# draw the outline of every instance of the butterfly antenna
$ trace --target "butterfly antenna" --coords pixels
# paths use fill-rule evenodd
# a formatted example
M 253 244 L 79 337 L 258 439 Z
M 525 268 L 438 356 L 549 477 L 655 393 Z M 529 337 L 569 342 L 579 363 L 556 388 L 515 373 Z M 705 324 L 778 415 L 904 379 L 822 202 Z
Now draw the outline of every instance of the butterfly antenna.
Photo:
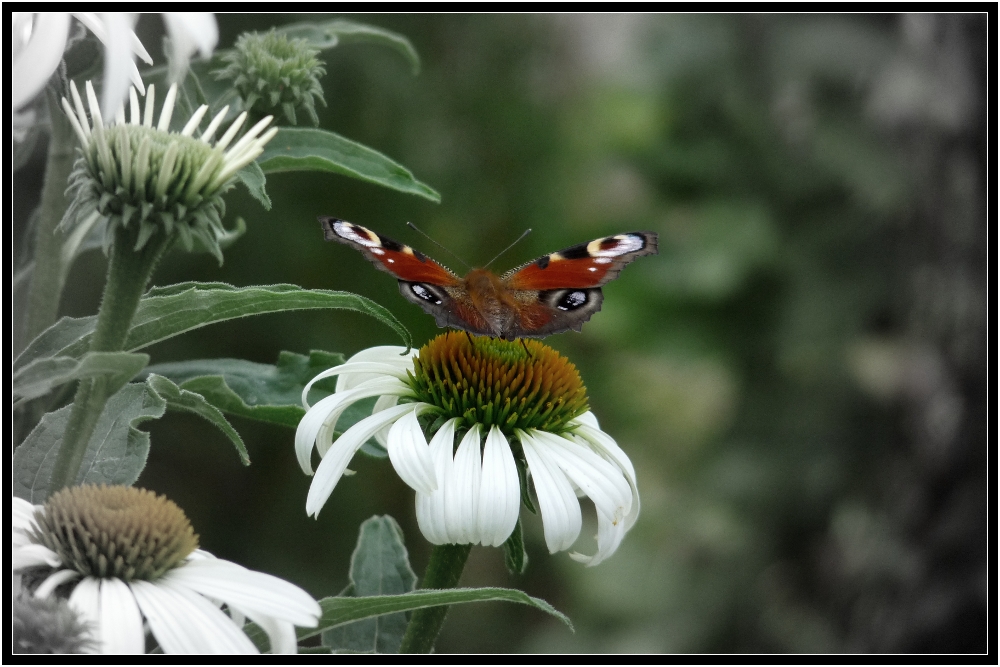
M 491 264 L 497 259 L 508 251 L 527 236 L 533 230 L 530 228 L 524 231 L 521 236 L 487 263 L 483 268 L 487 268 Z
M 447 252 L 455 258 L 468 269 L 472 269 L 469 265 L 457 255 L 418 228 L 411 222 L 407 222 L 406 225 L 419 233 L 443 250 Z
M 522 346 L 530 359 L 534 360 L 534 356 L 531 352 L 527 347 L 524 338 L 519 338 L 519 340 Z

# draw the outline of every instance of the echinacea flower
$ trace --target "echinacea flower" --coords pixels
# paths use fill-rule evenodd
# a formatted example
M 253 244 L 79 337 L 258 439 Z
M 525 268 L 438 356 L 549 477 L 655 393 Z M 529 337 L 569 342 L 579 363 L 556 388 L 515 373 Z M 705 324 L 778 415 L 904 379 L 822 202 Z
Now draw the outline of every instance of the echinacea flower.
M 129 118 L 127 122 L 124 107 L 119 108 L 113 125 L 105 125 L 91 82 L 85 83 L 90 114 L 89 119 L 75 84 L 71 82 L 72 103 L 63 97 L 62 105 L 80 141 L 82 152 L 69 179 L 73 200 L 62 225 L 73 228 L 71 239 L 82 238 L 92 226 L 106 221 L 105 248 L 109 246 L 116 230 L 133 226 L 135 250 L 140 250 L 154 234 L 178 234 L 186 250 L 191 250 L 196 237 L 222 262 L 219 240 L 227 234 L 220 220 L 226 209 L 221 195 L 233 185 L 237 172 L 258 157 L 277 131 L 276 127 L 264 132 L 272 117 L 264 118 L 234 142 L 248 114 L 242 112 L 217 141 L 215 137 L 230 107 L 226 106 L 214 117 L 203 132 L 197 132 L 209 106 L 198 107 L 179 133 L 170 131 L 177 91 L 176 83 L 169 88 L 157 122 L 154 127 L 155 87 L 149 85 L 142 114 L 135 88 L 130 91 Z
M 598 518 L 597 551 L 592 557 L 573 552 L 570 557 L 594 566 L 613 553 L 638 516 L 639 502 L 634 469 L 628 458 L 587 409 L 586 391 L 575 367 L 553 349 L 537 341 L 514 342 L 449 332 L 436 337 L 414 354 L 402 357 L 403 348 L 387 346 L 361 351 L 345 363 L 317 375 L 302 392 L 306 413 L 296 430 L 295 449 L 304 473 L 313 474 L 311 458 L 314 445 L 322 458 L 308 492 L 306 513 L 317 516 L 356 453 L 372 436 L 384 445 L 394 468 L 402 480 L 416 491 L 416 515 L 421 532 L 433 544 L 466 544 L 503 545 L 516 526 L 522 494 L 518 468 L 525 465 L 538 500 L 549 553 L 570 549 L 580 534 L 582 517 L 578 494 L 592 499 Z M 334 442 L 336 423 L 350 404 L 378 396 L 372 415 L 355 423 Z M 337 375 L 336 391 L 310 407 L 305 399 L 313 383 Z
M 15 575 L 28 572 L 41 581 L 33 591 L 35 598 L 65 597 L 89 630 L 89 639 L 99 653 L 144 653 L 145 645 L 144 619 L 164 653 L 257 653 L 257 649 L 241 628 L 246 617 L 266 630 L 273 653 L 296 653 L 295 626 L 316 627 L 321 612 L 318 604 L 302 589 L 276 577 L 247 569 L 198 549 L 197 537 L 182 510 L 167 498 L 134 487 L 89 485 L 64 488 L 50 497 L 44 506 L 34 506 L 19 498 L 13 498 L 12 568 Z M 228 615 L 219 608 L 225 604 Z

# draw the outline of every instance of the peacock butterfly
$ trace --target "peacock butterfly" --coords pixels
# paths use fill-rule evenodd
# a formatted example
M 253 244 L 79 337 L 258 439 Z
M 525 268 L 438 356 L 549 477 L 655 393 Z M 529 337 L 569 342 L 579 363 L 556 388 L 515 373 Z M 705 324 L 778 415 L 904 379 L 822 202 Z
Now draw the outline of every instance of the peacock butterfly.
M 498 276 L 486 268 L 474 268 L 463 279 L 425 254 L 359 225 L 322 215 L 320 220 L 326 240 L 338 241 L 356 248 L 377 267 L 397 277 L 402 295 L 433 315 L 439 327 L 451 327 L 472 333 L 510 339 L 526 337 L 539 338 L 573 329 L 580 331 L 584 322 L 600 309 L 603 299 L 601 287 L 618 276 L 623 267 L 638 257 L 658 253 L 656 232 L 631 232 L 600 238 L 543 256 Z

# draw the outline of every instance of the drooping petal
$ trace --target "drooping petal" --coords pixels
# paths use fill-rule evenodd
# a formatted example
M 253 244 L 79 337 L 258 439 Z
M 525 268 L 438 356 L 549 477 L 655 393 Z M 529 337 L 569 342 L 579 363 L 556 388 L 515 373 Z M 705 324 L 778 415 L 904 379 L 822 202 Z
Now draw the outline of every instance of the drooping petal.
M 34 591 L 33 596 L 42 599 L 47 598 L 56 588 L 65 583 L 73 580 L 82 576 L 75 570 L 66 569 L 59 570 L 48 576 Z
M 12 108 L 16 111 L 32 100 L 43 89 L 54 72 L 62 58 L 70 28 L 70 14 L 63 12 L 43 12 L 35 15 L 30 39 L 13 59 L 9 72 Z
M 480 447 L 480 424 L 474 424 L 464 437 L 455 454 L 451 478 L 445 481 L 445 516 L 448 535 L 448 543 L 457 544 L 480 543 L 478 520 L 482 471 L 482 461 Z
M 583 440 L 601 456 L 617 465 L 622 471 L 631 488 L 633 498 L 633 502 L 630 510 L 625 518 L 625 530 L 631 529 L 637 519 L 640 509 L 640 502 L 635 471 L 632 463 L 626 454 L 609 435 L 597 427 L 581 419 L 587 415 L 594 416 L 589 412 L 577 418 L 583 423 L 574 429 L 574 433 Z M 595 416 L 592 423 L 597 424 Z
M 11 554 L 12 562 L 12 571 L 17 571 L 28 568 L 45 565 L 52 567 L 59 567 L 63 563 L 57 554 L 41 544 L 26 544 L 14 549 Z
M 544 445 L 537 442 L 531 434 L 518 430 L 517 434 L 524 452 L 538 500 L 543 522 L 543 530 L 549 552 L 554 553 L 567 549 L 576 541 L 582 526 L 582 517 L 579 502 L 567 478 L 557 464 L 546 456 Z
M 255 654 L 257 650 L 247 636 L 222 612 L 198 594 L 160 579 L 157 583 L 142 581 L 132 581 L 130 586 L 141 610 L 149 623 L 150 629 L 165 653 L 176 654 Z
M 101 107 L 103 116 L 110 119 L 126 96 L 130 83 L 134 83 L 133 78 L 133 70 L 139 75 L 134 63 L 133 46 L 132 40 L 135 36 L 132 30 L 133 16 L 123 12 L 104 12 L 101 16 L 106 33 L 102 40 L 105 46 L 104 61 L 104 77 L 102 81 Z M 138 85 L 142 87 L 141 77 Z
M 363 362 L 372 362 L 390 365 L 403 373 L 400 379 L 405 379 L 407 370 L 413 370 L 413 359 L 418 353 L 418 349 L 411 349 L 409 354 L 404 354 L 406 348 L 399 346 L 376 346 L 359 351 L 348 360 L 347 364 Z M 340 374 L 336 387 L 336 391 L 342 391 L 350 388 L 368 379 L 366 372 L 352 371 Z
M 188 560 L 183 566 L 170 570 L 159 581 L 173 582 L 209 597 L 234 605 L 249 616 L 251 612 L 264 614 L 305 627 L 315 627 L 321 612 L 320 607 L 308 593 L 297 586 L 277 577 L 265 573 L 253 571 L 225 559 L 205 559 Z
M 372 410 L 372 414 L 376 413 L 398 404 L 400 396 L 396 395 L 383 395 L 378 398 Z M 388 429 L 384 428 L 375 434 L 375 438 L 378 443 L 384 447 L 386 446 L 386 439 L 388 435 Z
M 388 434 L 386 447 L 394 469 L 403 481 L 418 492 L 430 493 L 439 487 L 435 474 L 434 465 L 428 445 L 418 420 L 418 413 L 424 411 L 418 408 L 406 414 L 392 424 Z
M 190 57 L 198 50 L 204 59 L 210 57 L 218 41 L 218 28 L 213 14 L 205 12 L 167 12 L 162 14 L 171 42 L 171 80 L 179 81 L 188 67 Z
M 436 478 L 438 482 L 437 489 L 429 494 L 416 492 L 416 514 L 419 528 L 427 540 L 433 544 L 447 544 L 449 539 L 445 510 L 445 489 L 453 474 L 453 456 L 455 429 L 459 421 L 456 417 L 449 420 L 434 434 L 429 445 L 430 454 L 434 463 Z
M 91 650 L 98 650 L 102 643 L 102 635 L 100 605 L 100 579 L 92 577 L 86 577 L 75 586 L 68 600 L 68 604 L 78 615 L 80 620 L 88 625 L 90 637 L 92 641 Z
M 401 380 L 406 380 L 405 370 L 401 371 L 397 365 L 374 362 L 348 362 L 341 365 L 330 368 L 318 374 L 310 380 L 304 388 L 302 394 L 302 400 L 303 408 L 309 410 L 309 405 L 307 399 L 308 394 L 314 384 L 323 379 L 340 374 L 335 391 L 339 394 L 355 388 L 359 385 L 374 379 L 382 379 L 387 376 Z M 345 375 L 355 375 L 354 381 L 345 386 L 341 386 L 341 380 Z
M 127 584 L 116 578 L 107 578 L 102 580 L 100 588 L 101 644 L 100 653 L 105 654 L 143 654 L 145 650 L 145 636 L 140 612 L 134 597 Z
M 353 456 L 374 433 L 416 408 L 418 404 L 411 403 L 393 407 L 359 421 L 338 438 L 333 444 L 318 467 L 308 493 L 306 506 L 307 514 L 316 516 L 331 494 Z
M 501 546 L 513 531 L 518 519 L 520 503 L 520 486 L 516 464 L 508 442 L 498 427 L 493 425 L 487 436 L 482 458 L 482 473 L 479 504 L 478 532 L 484 546 Z
M 28 543 L 26 532 L 34 527 L 34 515 L 36 510 L 41 509 L 41 506 L 36 506 L 25 500 L 15 496 L 12 496 L 12 526 L 15 537 L 15 546 Z M 17 541 L 23 539 L 23 542 Z
M 230 610 L 239 614 L 244 615 L 263 629 L 268 636 L 271 654 L 296 654 L 298 647 L 297 637 L 295 631 L 295 626 L 290 622 L 281 620 L 263 613 L 248 610 L 242 611 L 230 604 Z M 242 622 L 236 624 L 242 627 Z

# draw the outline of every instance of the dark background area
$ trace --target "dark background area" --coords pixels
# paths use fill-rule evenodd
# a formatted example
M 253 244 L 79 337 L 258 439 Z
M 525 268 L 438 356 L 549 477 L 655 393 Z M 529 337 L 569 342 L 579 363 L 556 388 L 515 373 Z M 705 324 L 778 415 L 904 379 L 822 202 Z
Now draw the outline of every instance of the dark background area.
M 483 264 L 529 227 L 535 231 L 498 262 L 498 270 L 603 234 L 650 229 L 660 233 L 660 255 L 638 261 L 606 288 L 604 307 L 583 330 L 546 339 L 580 368 L 596 416 L 636 464 L 643 514 L 614 557 L 594 569 L 546 552 L 539 519 L 523 511 L 530 566 L 521 578 L 507 574 L 501 549 L 474 548 L 462 585 L 518 587 L 569 614 L 577 633 L 535 610 L 495 602 L 452 610 L 437 652 L 985 652 L 987 645 L 988 562 L 986 111 L 986 15 L 570 15 L 351 15 L 410 38 L 424 62 L 418 77 L 397 53 L 372 45 L 343 45 L 321 54 L 327 70 L 319 125 L 386 153 L 442 194 L 441 205 L 327 173 L 273 174 L 266 183 L 274 207 L 267 213 L 239 187 L 228 198 L 228 220 L 245 217 L 249 232 L 227 251 L 221 268 L 210 256 L 173 252 L 156 271 L 155 285 L 198 279 L 242 285 L 280 283 L 357 292 L 390 308 L 422 343 L 438 332 L 431 318 L 399 296 L 395 281 L 343 246 L 323 242 L 316 215 L 333 215 L 371 227 L 461 270 L 455 261 L 404 226 L 410 220 L 471 264 Z M 153 447 L 139 485 L 166 494 L 184 508 L 209 552 L 299 583 L 319 598 L 343 589 L 359 523 L 373 514 L 391 514 L 403 526 L 415 571 L 422 572 L 430 549 L 416 528 L 412 493 L 385 462 L 358 457 L 317 520 L 304 516 L 307 479 L 294 460 L 292 431 L 234 419 L 254 463 L 244 469 L 224 437 L 194 417 L 172 414 L 149 426 Z M 274 364 L 280 350 L 353 352 L 374 345 L 399 343 L 390 330 L 359 314 L 335 312 L 281 314 L 223 323 L 151 347 L 153 362 L 227 356 Z M 96 313 L 106 262 L 98 250 L 80 258 L 69 277 L 60 312 L 76 316 Z M 40 144 L 33 161 L 14 175 L 15 243 L 36 200 L 46 153 Z M 220 48 L 229 48 L 241 32 L 317 16 L 219 14 Z M 136 31 L 160 65 L 163 26 L 157 15 L 142 15 Z M 591 515 L 576 548 L 591 552 L 596 523 Z

